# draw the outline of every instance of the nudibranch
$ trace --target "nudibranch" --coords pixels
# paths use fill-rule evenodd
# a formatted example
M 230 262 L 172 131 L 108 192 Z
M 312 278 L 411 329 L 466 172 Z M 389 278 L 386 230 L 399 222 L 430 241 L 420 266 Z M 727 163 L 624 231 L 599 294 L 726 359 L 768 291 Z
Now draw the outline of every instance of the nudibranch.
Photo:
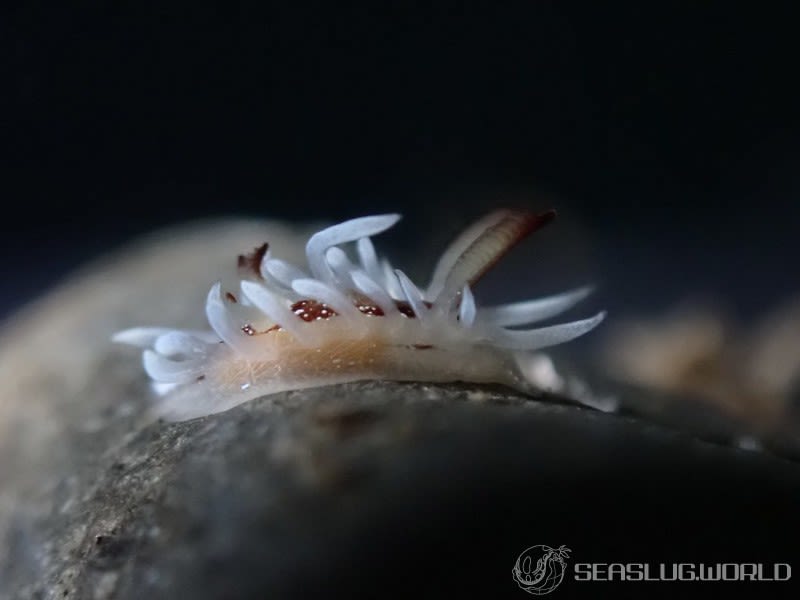
M 428 287 L 421 290 L 405 273 L 378 256 L 370 238 L 392 227 L 401 216 L 392 214 L 355 218 L 311 235 L 306 246 L 308 272 L 272 256 L 266 243 L 250 254 L 238 256 L 236 275 L 212 285 L 205 306 L 210 332 L 143 327 L 118 332 L 112 340 L 143 348 L 143 366 L 161 397 L 155 410 L 165 419 L 183 420 L 227 410 L 251 399 L 276 392 L 365 379 L 447 382 L 458 381 L 505 384 L 524 392 L 541 391 L 528 365 L 534 351 L 573 339 L 593 329 L 605 318 L 602 312 L 589 319 L 530 329 L 521 328 L 554 316 L 572 307 L 591 291 L 586 287 L 548 297 L 479 309 L 471 289 L 478 279 L 517 243 L 552 220 L 556 212 L 533 213 L 500 209 L 487 215 L 458 236 L 439 259 Z M 342 246 L 355 245 L 351 255 Z

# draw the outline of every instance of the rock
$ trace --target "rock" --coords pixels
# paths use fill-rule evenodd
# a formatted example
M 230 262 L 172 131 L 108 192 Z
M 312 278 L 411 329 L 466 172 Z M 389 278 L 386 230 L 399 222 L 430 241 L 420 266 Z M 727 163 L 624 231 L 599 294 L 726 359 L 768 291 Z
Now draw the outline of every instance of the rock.
M 221 262 L 266 239 L 283 238 L 279 246 L 297 254 L 301 237 L 277 225 L 230 223 L 195 226 L 154 237 L 87 270 L 7 324 L 0 346 L 0 452 L 0 598 L 231 598 L 523 596 L 510 575 L 517 555 L 534 544 L 567 545 L 579 561 L 738 560 L 791 562 L 779 540 L 798 530 L 796 503 L 800 489 L 799 465 L 765 454 L 716 445 L 645 421 L 578 408 L 553 397 L 528 398 L 500 387 L 451 384 L 361 382 L 267 396 L 220 414 L 181 423 L 149 422 L 143 417 L 148 400 L 147 383 L 135 354 L 107 342 L 111 331 L 141 322 L 191 327 L 202 324 L 202 299 Z M 566 578 L 563 587 L 578 592 L 581 585 Z

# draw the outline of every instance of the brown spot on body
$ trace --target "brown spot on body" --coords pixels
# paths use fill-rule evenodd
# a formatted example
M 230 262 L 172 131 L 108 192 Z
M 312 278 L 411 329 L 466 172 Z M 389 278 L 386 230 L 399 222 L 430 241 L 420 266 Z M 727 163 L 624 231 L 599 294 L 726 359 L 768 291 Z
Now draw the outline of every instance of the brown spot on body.
M 355 293 L 355 304 L 361 313 L 370 316 L 385 316 L 385 314 L 381 307 L 377 306 L 371 298 L 359 293 Z
M 239 268 L 248 272 L 248 274 L 254 275 L 259 279 L 263 279 L 260 272 L 260 266 L 269 247 L 268 243 L 265 243 L 257 247 L 250 253 L 246 255 L 239 255 L 237 261 L 237 265 Z
M 261 335 L 264 334 L 281 329 L 281 327 L 276 324 L 267 329 L 263 331 L 259 331 L 255 329 L 252 325 L 248 323 L 241 327 L 242 332 L 249 336 Z
M 416 314 L 414 313 L 413 309 L 410 304 L 406 301 L 399 300 L 395 300 L 395 303 L 398 309 L 402 314 L 408 318 L 416 318 Z M 423 301 L 427 308 L 432 308 L 432 303 L 427 301 Z
M 301 319 L 306 322 L 325 320 L 338 315 L 336 311 L 326 304 L 313 299 L 303 299 L 292 304 L 290 310 Z M 385 315 L 384 311 L 369 298 L 362 296 L 356 296 L 355 305 L 362 314 L 381 317 Z M 407 301 L 395 300 L 396 307 L 406 318 L 416 318 L 413 308 Z M 277 325 L 264 332 L 258 332 L 250 324 L 246 324 L 241 330 L 248 335 L 255 335 L 281 328 Z M 430 308 L 432 303 L 425 301 L 425 305 Z M 232 301 L 236 302 L 235 297 Z
M 405 317 L 410 318 L 415 318 L 416 316 L 412 308 L 408 302 L 404 301 L 395 301 L 397 308 Z
M 309 322 L 317 320 L 324 320 L 337 315 L 336 311 L 327 305 L 314 300 L 301 300 L 294 303 L 291 307 L 292 312 L 304 321 Z
M 364 303 L 358 303 L 357 307 L 359 311 L 366 315 L 371 316 L 384 316 L 385 314 L 383 310 L 378 306 L 370 304 Z
M 315 320 L 326 319 L 336 315 L 336 311 L 324 304 L 313 300 L 301 300 L 292 305 L 291 310 L 302 319 L 307 322 Z M 355 301 L 355 305 L 361 313 L 370 316 L 376 316 L 380 317 L 385 316 L 385 312 L 368 297 L 357 295 Z M 407 318 L 416 318 L 416 314 L 411 306 L 407 301 L 395 300 L 395 304 L 398 310 Z M 431 302 L 424 301 L 425 305 L 429 308 L 433 307 Z
M 225 296 L 227 300 L 233 303 L 238 303 L 238 301 L 235 295 L 230 292 L 225 292 Z

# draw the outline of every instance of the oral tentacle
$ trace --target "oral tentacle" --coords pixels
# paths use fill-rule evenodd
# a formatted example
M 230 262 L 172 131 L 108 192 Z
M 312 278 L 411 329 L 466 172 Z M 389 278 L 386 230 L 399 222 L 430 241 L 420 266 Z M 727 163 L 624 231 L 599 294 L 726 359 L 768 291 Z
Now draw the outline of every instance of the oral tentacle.
M 466 246 L 455 259 L 448 259 L 442 269 L 449 266 L 445 274 L 439 273 L 435 276 L 436 284 L 430 296 L 433 302 L 449 301 L 466 285 L 472 286 L 514 246 L 533 232 L 543 227 L 555 218 L 555 210 L 537 214 L 528 212 L 500 211 L 480 225 L 485 228 L 474 236 L 469 244 L 457 241 L 453 253 Z

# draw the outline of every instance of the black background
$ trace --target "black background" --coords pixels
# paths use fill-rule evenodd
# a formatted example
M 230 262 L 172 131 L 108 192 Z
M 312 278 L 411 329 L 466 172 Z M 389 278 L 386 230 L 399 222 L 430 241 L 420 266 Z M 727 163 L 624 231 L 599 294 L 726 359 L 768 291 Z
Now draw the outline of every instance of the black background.
M 563 214 L 554 238 L 583 241 L 578 262 L 551 256 L 542 261 L 569 272 L 565 286 L 587 277 L 601 285 L 602 304 L 616 313 L 660 310 L 691 294 L 710 294 L 738 316 L 752 317 L 798 288 L 796 271 L 800 145 L 800 114 L 795 86 L 798 45 L 793 14 L 779 4 L 738 6 L 727 3 L 549 3 L 375 3 L 358 6 L 333 3 L 108 4 L 100 9 L 32 2 L 6 12 L 2 22 L 2 184 L 5 213 L 2 224 L 3 313 L 32 296 L 82 261 L 153 227 L 200 216 L 236 213 L 272 218 L 332 220 L 390 210 L 407 215 L 395 246 L 409 241 L 433 253 L 457 229 L 491 205 L 557 206 Z

